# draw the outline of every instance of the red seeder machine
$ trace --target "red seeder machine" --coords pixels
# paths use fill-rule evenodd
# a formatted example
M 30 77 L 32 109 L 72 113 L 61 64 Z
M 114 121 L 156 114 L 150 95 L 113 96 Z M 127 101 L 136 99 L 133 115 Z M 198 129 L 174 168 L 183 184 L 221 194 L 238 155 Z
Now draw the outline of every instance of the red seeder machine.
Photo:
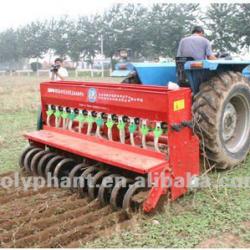
M 166 195 L 173 201 L 187 192 L 190 180 L 199 175 L 199 139 L 193 133 L 191 108 L 192 104 L 191 91 L 188 87 L 173 91 L 165 87 L 158 87 L 120 84 L 73 82 L 46 82 L 41 84 L 42 121 L 43 125 L 42 129 L 25 135 L 31 145 L 23 151 L 20 161 L 21 167 L 31 174 L 48 178 L 48 176 L 57 177 L 61 183 L 65 176 L 73 183 L 73 179 L 77 177 L 77 191 L 82 195 L 88 194 L 91 199 L 99 199 L 102 204 L 110 203 L 114 209 L 136 207 L 141 204 L 145 212 L 149 212 L 156 207 L 161 196 Z M 146 180 L 143 185 L 142 179 Z

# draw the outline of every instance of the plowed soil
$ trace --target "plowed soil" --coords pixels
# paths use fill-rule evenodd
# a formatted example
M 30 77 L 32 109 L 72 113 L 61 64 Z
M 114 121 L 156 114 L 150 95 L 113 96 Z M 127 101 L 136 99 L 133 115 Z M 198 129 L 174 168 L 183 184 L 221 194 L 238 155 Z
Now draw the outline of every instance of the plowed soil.
M 0 247 L 15 247 L 19 248 L 28 247 L 78 247 L 83 246 L 88 242 L 93 240 L 101 236 L 109 235 L 122 229 L 126 228 L 135 223 L 135 216 L 129 215 L 123 211 L 113 211 L 110 206 L 102 207 L 97 200 L 90 201 L 88 197 L 82 199 L 78 198 L 77 194 L 72 194 L 69 190 L 50 188 L 42 188 L 36 191 L 30 190 L 24 192 L 21 186 L 17 189 L 14 188 L 6 190 L 0 187 Z M 13 175 L 13 173 L 0 174 L 0 178 L 7 176 Z

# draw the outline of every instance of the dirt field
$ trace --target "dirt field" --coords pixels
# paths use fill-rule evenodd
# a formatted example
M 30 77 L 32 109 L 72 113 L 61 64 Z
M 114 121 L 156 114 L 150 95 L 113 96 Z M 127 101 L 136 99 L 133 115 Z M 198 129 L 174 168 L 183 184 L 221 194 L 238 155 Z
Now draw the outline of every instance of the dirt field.
M 249 223 L 250 219 L 250 195 L 249 188 L 220 188 L 216 186 L 187 195 L 172 204 L 166 205 L 163 209 L 149 216 L 141 215 L 135 215 L 131 217 L 121 211 L 115 212 L 108 207 L 100 207 L 99 203 L 95 201 L 89 202 L 88 198 L 80 199 L 66 190 L 52 189 L 42 189 L 38 191 L 23 192 L 21 188 L 6 190 L 0 188 L 0 247 L 107 247 L 205 247 L 209 246 L 216 247 L 250 247 Z M 0 177 L 13 175 L 13 171 L 18 171 L 18 158 L 26 143 L 22 136 L 24 132 L 35 130 L 37 111 L 39 100 L 39 82 L 43 80 L 35 77 L 0 77 Z M 211 172 L 209 176 L 216 184 L 222 177 L 249 177 L 250 169 L 250 158 L 245 163 L 233 170 L 222 172 Z M 105 79 L 106 82 L 115 79 Z M 101 81 L 95 77 L 94 81 Z
M 15 247 L 19 248 L 28 247 L 79 247 L 87 242 L 104 235 L 109 235 L 113 232 L 117 232 L 127 227 L 135 218 L 131 219 L 129 215 L 121 211 L 114 212 L 109 206 L 101 207 L 98 201 L 94 201 L 90 202 L 87 197 L 83 199 L 79 199 L 76 194 L 72 194 L 69 190 L 42 188 L 37 191 L 31 191 L 23 192 L 21 187 L 17 189 L 0 190 L 0 247 Z M 13 176 L 13 173 L 1 174 L 0 178 L 8 176 L 9 177 Z

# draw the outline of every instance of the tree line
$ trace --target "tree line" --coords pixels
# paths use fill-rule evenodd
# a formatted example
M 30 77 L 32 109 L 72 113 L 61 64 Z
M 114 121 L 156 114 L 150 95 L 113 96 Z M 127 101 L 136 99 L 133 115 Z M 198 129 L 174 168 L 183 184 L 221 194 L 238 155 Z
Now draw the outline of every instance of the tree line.
M 130 48 L 136 58 L 140 57 L 149 59 L 162 55 L 174 58 L 180 39 L 190 33 L 194 25 L 201 24 L 207 32 L 207 36 L 213 43 L 214 50 L 221 51 L 238 52 L 243 48 L 250 46 L 250 4 L 211 4 L 204 12 L 199 4 L 170 4 L 162 3 L 160 4 L 154 4 L 149 7 L 139 4 L 116 4 L 102 14 L 98 14 L 90 16 L 82 16 L 76 19 L 65 16 L 42 21 L 35 21 L 15 29 L 11 28 L 0 32 L 0 62 L 8 63 L 17 62 L 25 58 L 41 58 L 48 53 L 55 54 L 64 58 L 68 56 L 72 61 L 77 62 L 81 60 L 87 60 L 91 61 L 97 54 L 101 52 L 100 39 L 103 38 L 103 52 L 106 57 L 112 58 L 119 48 Z

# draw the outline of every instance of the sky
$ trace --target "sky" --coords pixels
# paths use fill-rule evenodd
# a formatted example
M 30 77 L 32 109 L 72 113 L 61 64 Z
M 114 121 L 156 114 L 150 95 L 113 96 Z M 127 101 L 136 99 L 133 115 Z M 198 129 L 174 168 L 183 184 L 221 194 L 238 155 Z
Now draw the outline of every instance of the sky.
M 200 2 L 204 7 L 210 2 L 215 2 L 212 0 L 205 1 L 199 0 L 185 0 L 180 1 L 172 0 L 134 0 L 77 0 L 2 0 L 0 7 L 0 31 L 9 28 L 15 28 L 26 24 L 32 21 L 45 19 L 64 15 L 68 15 L 72 17 L 76 17 L 80 15 L 85 15 L 94 14 L 97 12 L 101 13 L 106 9 L 110 8 L 114 3 L 141 3 L 147 5 L 157 2 L 170 2 L 174 3 L 179 2 L 188 3 Z M 224 2 L 228 3 L 231 0 L 217 0 L 217 2 Z M 234 1 L 231 2 L 242 2 L 242 0 Z

